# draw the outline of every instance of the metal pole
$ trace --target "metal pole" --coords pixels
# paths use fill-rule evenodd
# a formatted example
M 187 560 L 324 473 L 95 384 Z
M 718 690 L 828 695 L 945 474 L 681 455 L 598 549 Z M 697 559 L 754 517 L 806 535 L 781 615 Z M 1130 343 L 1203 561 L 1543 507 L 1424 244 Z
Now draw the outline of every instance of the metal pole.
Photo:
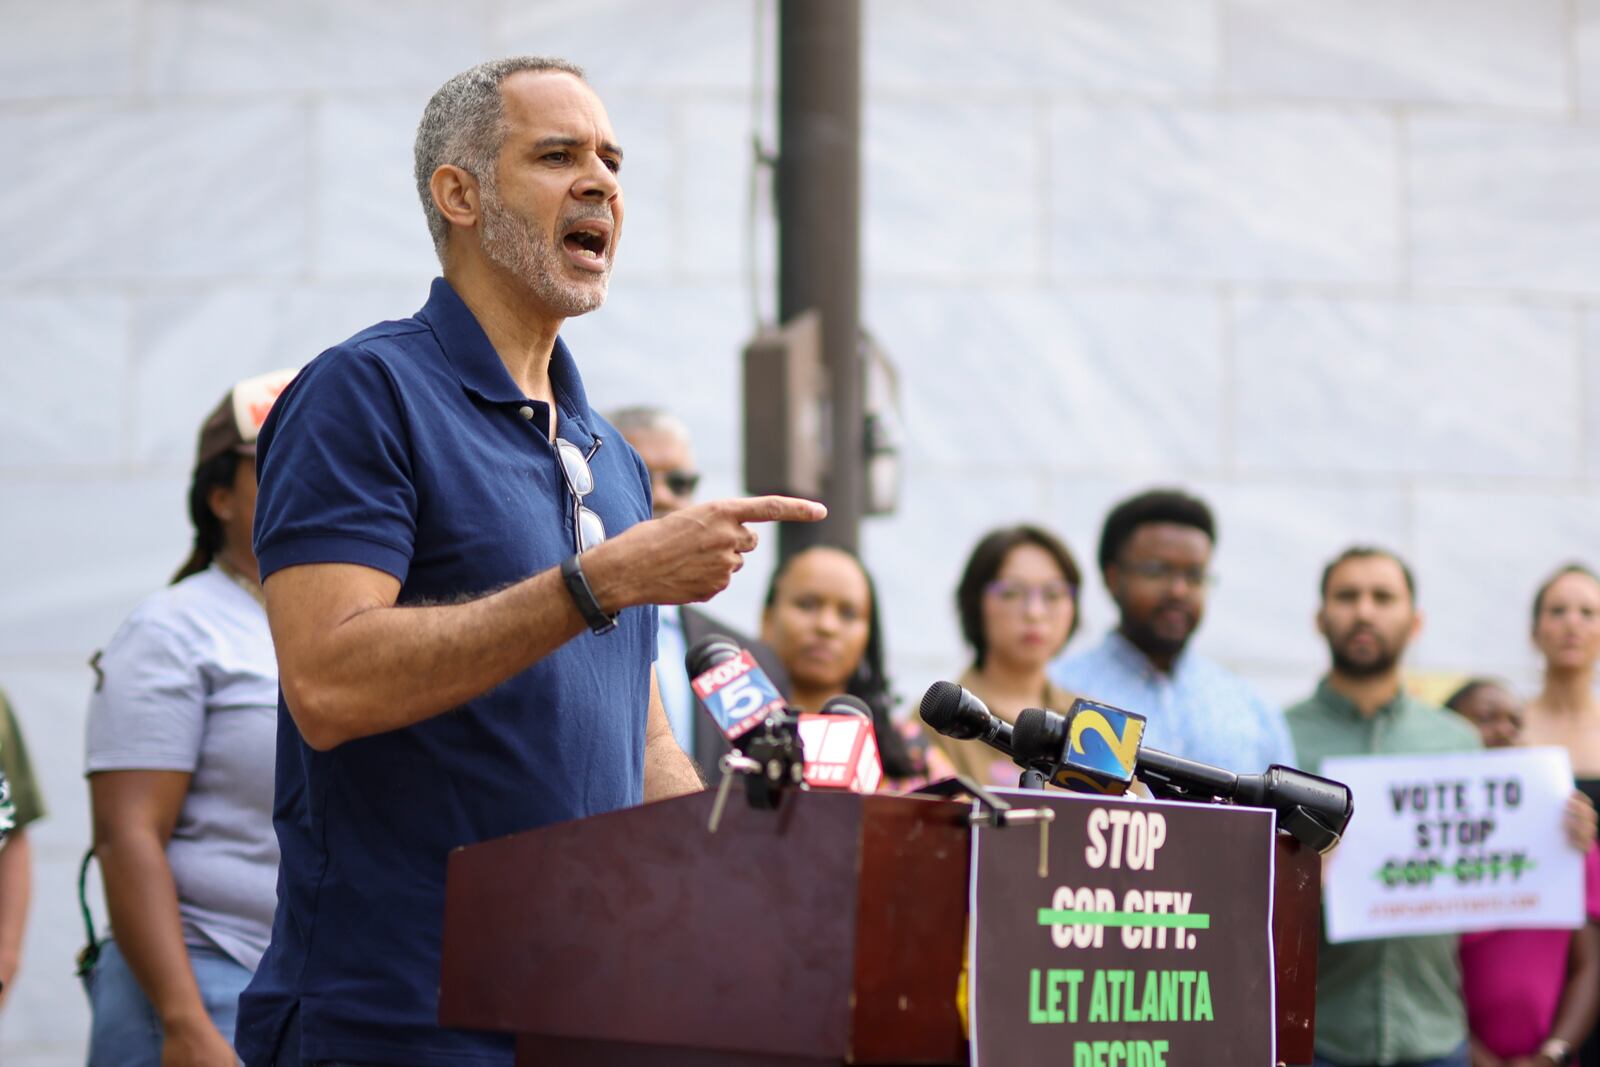
M 779 259 L 779 319 L 784 322 L 812 307 L 821 312 L 823 363 L 828 373 L 830 450 L 823 496 L 830 516 L 818 524 L 786 524 L 780 529 L 779 556 L 785 558 L 810 545 L 825 542 L 857 550 L 859 524 L 865 501 L 863 441 L 863 374 L 859 359 L 861 31 L 861 0 L 779 0 L 779 153 L 777 176 Z

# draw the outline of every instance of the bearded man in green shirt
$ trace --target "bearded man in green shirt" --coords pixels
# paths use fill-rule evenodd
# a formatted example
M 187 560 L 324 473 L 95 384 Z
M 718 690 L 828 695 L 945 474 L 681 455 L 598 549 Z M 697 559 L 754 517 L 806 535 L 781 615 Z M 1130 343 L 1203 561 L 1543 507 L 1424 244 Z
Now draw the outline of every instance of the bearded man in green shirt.
M 1311 698 L 1287 710 L 1287 719 L 1301 768 L 1319 774 L 1324 758 L 1348 755 L 1453 753 L 1481 748 L 1478 732 L 1458 716 L 1410 696 L 1402 689 L 1399 665 L 1403 651 L 1421 628 L 1411 570 L 1394 554 L 1378 548 L 1358 547 L 1346 550 L 1324 569 L 1317 625 L 1328 642 L 1332 666 Z M 1315 1042 L 1317 1067 L 1469 1067 L 1467 1033 L 1455 934 L 1329 944 L 1324 937 L 1319 948 Z

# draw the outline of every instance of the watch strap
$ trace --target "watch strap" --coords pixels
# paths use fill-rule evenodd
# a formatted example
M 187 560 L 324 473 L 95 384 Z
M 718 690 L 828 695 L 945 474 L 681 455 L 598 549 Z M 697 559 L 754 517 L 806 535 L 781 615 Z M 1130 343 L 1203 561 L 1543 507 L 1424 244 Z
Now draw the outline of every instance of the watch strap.
M 581 568 L 580 555 L 574 554 L 563 562 L 560 569 L 564 583 L 581 615 L 591 631 L 597 634 L 606 634 L 617 627 L 617 614 L 607 615 L 598 602 Z
M 1540 1046 L 1539 1054 L 1557 1065 L 1566 1065 L 1573 1062 L 1573 1049 L 1571 1043 L 1561 1038 L 1550 1038 Z

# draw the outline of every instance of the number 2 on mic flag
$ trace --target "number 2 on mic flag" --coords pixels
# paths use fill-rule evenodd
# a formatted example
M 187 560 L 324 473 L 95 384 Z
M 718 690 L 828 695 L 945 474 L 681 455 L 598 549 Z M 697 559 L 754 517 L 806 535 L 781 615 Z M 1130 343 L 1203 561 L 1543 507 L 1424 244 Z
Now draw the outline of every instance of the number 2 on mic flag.
M 737 739 L 765 719 L 769 713 L 784 709 L 784 699 L 759 667 L 748 650 L 741 650 L 739 656 L 717 665 L 695 677 L 692 682 L 695 693 L 731 741 Z

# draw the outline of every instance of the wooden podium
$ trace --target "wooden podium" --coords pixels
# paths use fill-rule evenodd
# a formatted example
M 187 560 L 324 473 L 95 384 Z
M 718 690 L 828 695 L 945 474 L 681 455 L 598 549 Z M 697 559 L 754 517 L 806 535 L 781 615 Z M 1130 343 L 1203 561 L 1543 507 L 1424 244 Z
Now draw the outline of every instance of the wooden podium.
M 548 827 L 458 850 L 449 860 L 440 1005 L 441 1025 L 517 1034 L 518 1064 L 530 1067 L 811 1067 L 842 1064 L 966 1064 L 968 1055 L 956 998 L 966 941 L 970 804 L 929 798 L 812 792 L 790 794 L 777 812 L 751 810 L 735 790 L 715 834 L 706 828 L 714 796 L 708 792 Z M 1311 1063 L 1320 871 L 1316 853 L 1279 833 L 1273 922 L 1279 1059 L 1294 1065 Z

